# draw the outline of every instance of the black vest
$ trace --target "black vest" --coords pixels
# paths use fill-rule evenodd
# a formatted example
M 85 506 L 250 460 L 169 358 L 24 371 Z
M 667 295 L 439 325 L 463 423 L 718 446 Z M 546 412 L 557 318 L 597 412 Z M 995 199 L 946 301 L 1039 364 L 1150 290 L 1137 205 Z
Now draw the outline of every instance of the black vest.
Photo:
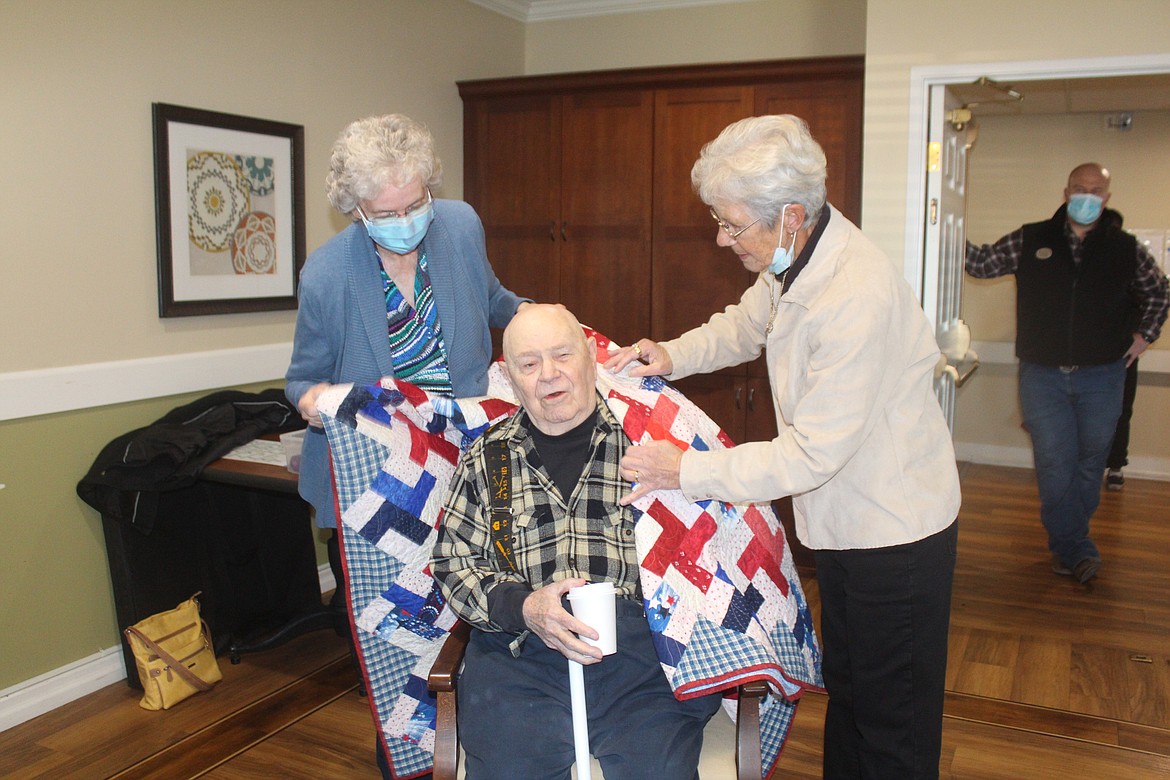
M 1017 330 L 1016 353 L 1021 360 L 1048 366 L 1106 364 L 1120 359 L 1132 342 L 1133 327 L 1130 288 L 1136 276 L 1137 262 L 1136 238 L 1121 229 L 1121 214 L 1106 209 L 1095 228 L 1084 237 L 1081 263 L 1075 265 L 1065 232 L 1066 208 L 1063 204 L 1050 220 L 1024 225 L 1022 250 L 1017 270 Z

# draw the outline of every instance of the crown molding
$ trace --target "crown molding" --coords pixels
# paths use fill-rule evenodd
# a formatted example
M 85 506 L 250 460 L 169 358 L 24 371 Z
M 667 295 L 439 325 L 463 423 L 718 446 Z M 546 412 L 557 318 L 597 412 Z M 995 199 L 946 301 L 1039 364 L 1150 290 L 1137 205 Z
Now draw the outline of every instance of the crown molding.
M 747 1 L 743 0 L 468 0 L 472 3 L 525 23 L 531 22 L 592 16 L 611 15 L 643 11 L 682 8 L 694 6 L 726 4 Z

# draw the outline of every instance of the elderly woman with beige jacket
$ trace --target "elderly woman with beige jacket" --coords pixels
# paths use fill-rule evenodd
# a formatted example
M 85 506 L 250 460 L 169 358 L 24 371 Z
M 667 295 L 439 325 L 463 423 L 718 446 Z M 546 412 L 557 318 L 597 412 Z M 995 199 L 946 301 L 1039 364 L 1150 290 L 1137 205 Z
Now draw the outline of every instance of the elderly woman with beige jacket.
M 617 352 L 607 365 L 619 371 L 638 358 L 630 374 L 674 379 L 744 363 L 765 354 L 779 434 L 772 441 L 747 443 L 722 451 L 681 450 L 666 441 L 629 448 L 621 464 L 623 477 L 635 483 L 624 504 L 658 489 L 679 488 L 693 500 L 766 501 L 792 495 L 797 535 L 814 552 L 820 596 L 824 678 L 829 695 L 824 742 L 824 778 L 933 778 L 938 776 L 948 628 L 960 492 L 950 434 L 933 392 L 933 373 L 940 354 L 927 319 L 897 267 L 825 198 L 825 156 L 801 119 L 788 115 L 758 117 L 735 122 L 704 148 L 692 171 L 692 184 L 718 224 L 716 241 L 759 277 L 738 302 L 675 340 L 659 343 L 644 339 Z

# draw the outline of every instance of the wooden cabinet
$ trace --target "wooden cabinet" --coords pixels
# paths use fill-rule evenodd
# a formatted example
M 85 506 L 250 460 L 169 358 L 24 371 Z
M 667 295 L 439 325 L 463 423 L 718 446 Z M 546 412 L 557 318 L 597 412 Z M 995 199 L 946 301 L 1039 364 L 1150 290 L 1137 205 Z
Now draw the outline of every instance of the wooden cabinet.
M 484 224 L 490 258 L 501 281 L 516 293 L 537 300 L 563 302 L 581 321 L 623 344 L 650 332 L 650 307 L 630 306 L 628 302 L 649 300 L 652 196 L 650 161 L 653 153 L 653 94 L 643 89 L 614 91 L 469 101 L 465 111 L 467 155 L 466 198 L 475 206 Z
M 860 56 L 716 65 L 657 68 L 459 82 L 465 110 L 465 196 L 483 219 L 490 258 L 503 284 L 535 300 L 562 302 L 581 320 L 622 344 L 644 337 L 665 341 L 705 322 L 710 315 L 737 301 L 754 279 L 730 252 L 715 245 L 717 225 L 691 188 L 690 172 L 701 148 L 731 122 L 753 115 L 790 112 L 805 119 L 828 157 L 828 199 L 853 221 L 860 217 L 863 60 Z M 703 377 L 691 377 L 677 384 L 738 442 L 773 439 L 776 429 L 765 368 L 760 360 Z M 789 508 L 779 507 L 797 552 Z

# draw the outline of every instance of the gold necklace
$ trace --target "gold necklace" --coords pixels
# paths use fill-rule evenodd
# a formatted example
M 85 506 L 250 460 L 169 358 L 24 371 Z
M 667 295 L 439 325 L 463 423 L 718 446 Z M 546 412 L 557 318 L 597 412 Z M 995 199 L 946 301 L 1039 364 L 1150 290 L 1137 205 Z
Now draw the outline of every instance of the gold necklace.
M 778 312 L 778 306 L 779 300 L 783 293 L 784 283 L 789 269 L 785 269 L 778 279 L 780 290 L 780 294 L 776 296 L 776 287 L 777 277 L 773 276 L 770 298 L 770 313 L 765 332 L 766 336 L 771 334 L 776 316 Z

